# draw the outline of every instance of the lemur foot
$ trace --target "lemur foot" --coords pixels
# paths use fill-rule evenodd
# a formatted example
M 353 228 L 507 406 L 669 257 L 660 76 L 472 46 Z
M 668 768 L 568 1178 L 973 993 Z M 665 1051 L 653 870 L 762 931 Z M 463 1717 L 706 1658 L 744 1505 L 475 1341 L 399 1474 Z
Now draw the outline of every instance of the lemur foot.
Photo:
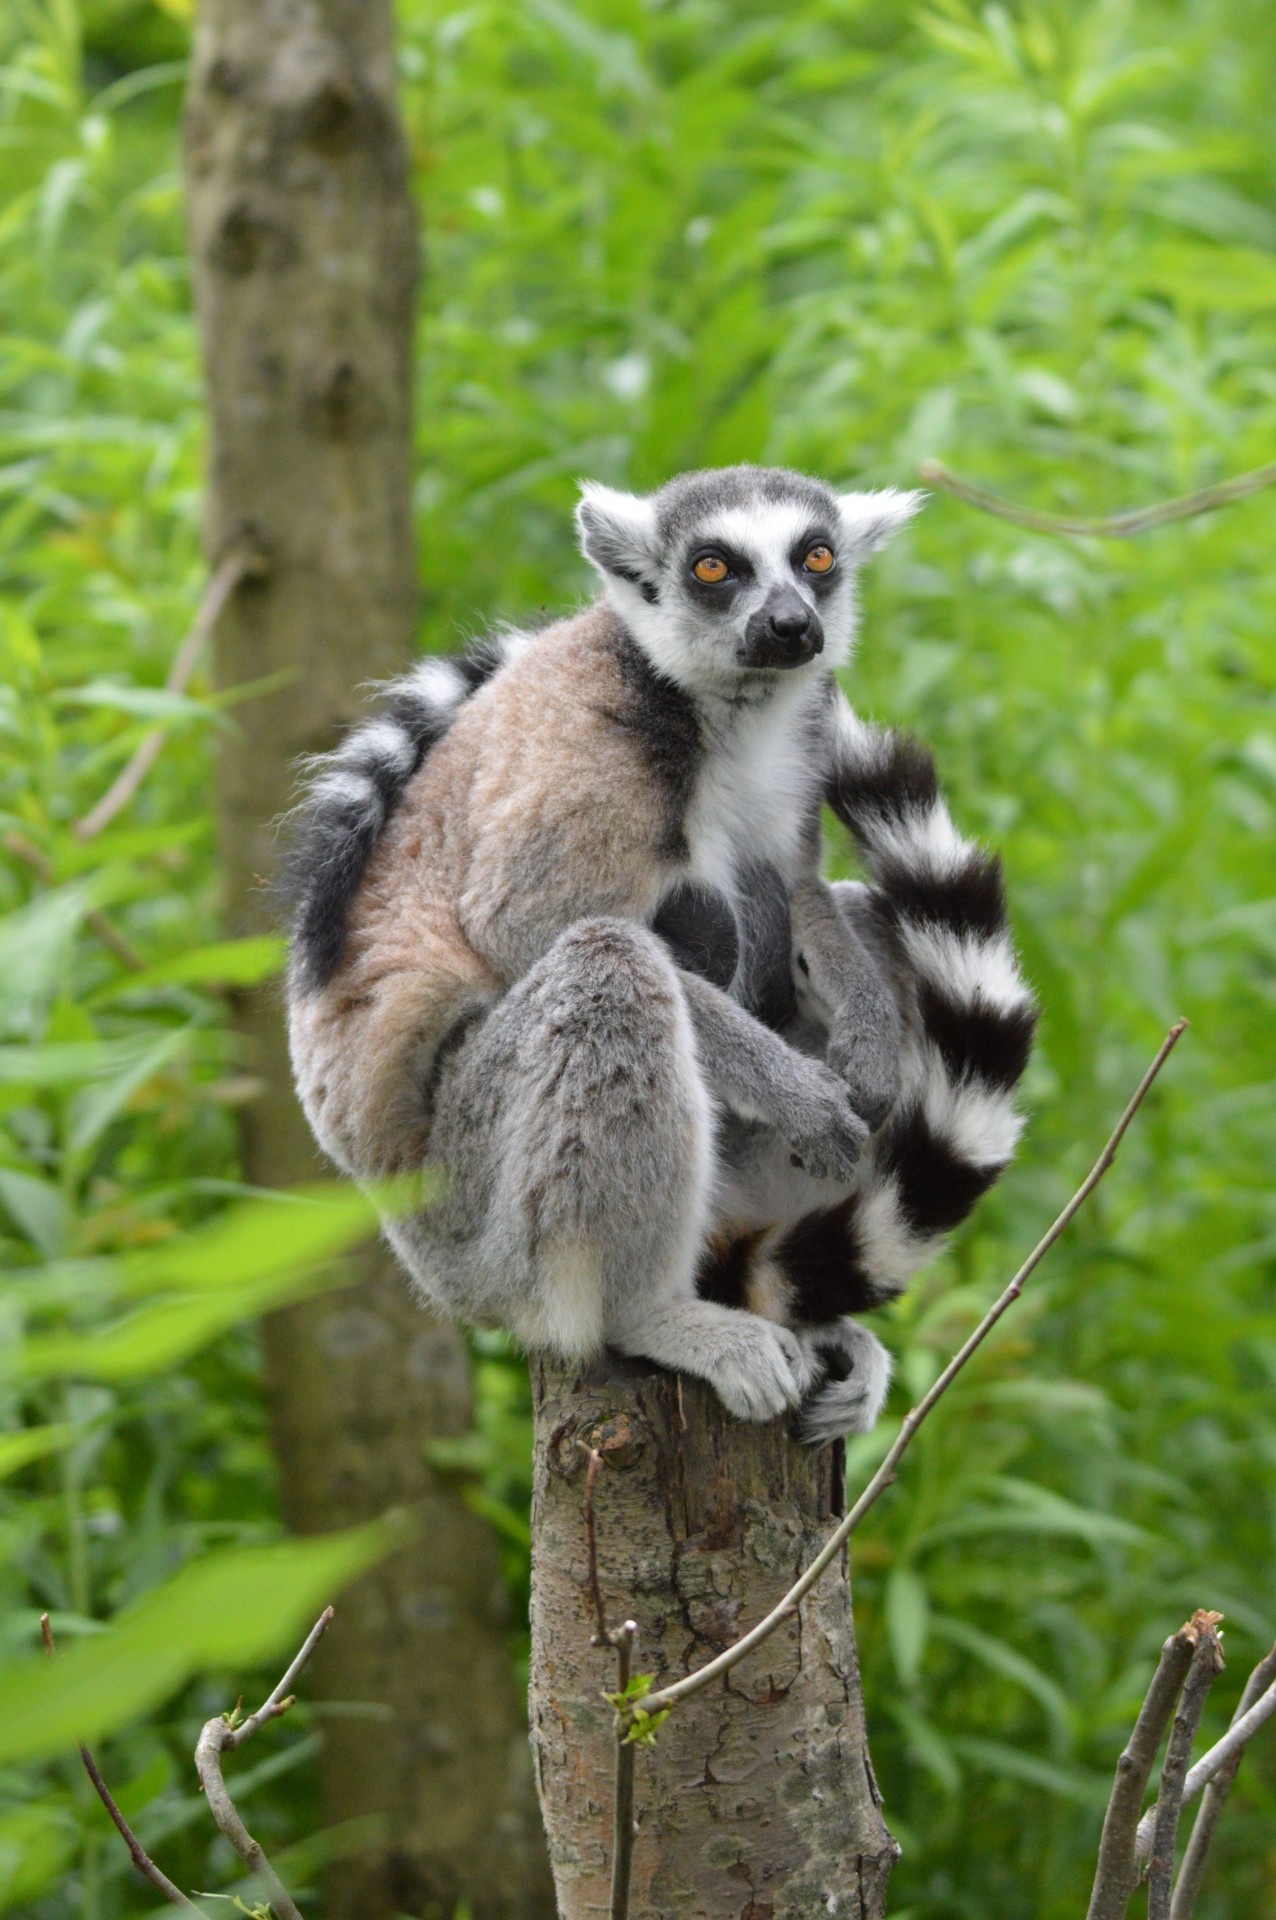
M 805 1342 L 789 1330 L 760 1316 L 702 1301 L 666 1303 L 620 1329 L 608 1330 L 609 1343 L 627 1353 L 648 1358 L 667 1368 L 692 1374 L 710 1384 L 727 1410 L 739 1420 L 766 1421 L 797 1408 L 819 1375 L 819 1363 Z
M 797 1435 L 807 1445 L 820 1446 L 848 1434 L 868 1432 L 874 1427 L 887 1397 L 892 1371 L 892 1357 L 871 1329 L 849 1317 L 830 1326 L 805 1331 L 801 1337 L 818 1370 L 816 1384 L 803 1401 L 795 1420 Z

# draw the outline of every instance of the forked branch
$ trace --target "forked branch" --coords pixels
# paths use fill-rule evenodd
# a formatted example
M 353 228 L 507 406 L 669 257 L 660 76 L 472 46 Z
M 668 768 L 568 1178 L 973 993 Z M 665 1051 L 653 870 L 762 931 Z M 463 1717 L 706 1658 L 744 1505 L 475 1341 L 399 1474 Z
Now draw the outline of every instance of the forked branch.
M 1217 1630 L 1221 1614 L 1198 1611 L 1182 1632 L 1195 1640 L 1191 1663 L 1179 1697 L 1160 1780 L 1156 1805 L 1153 1811 L 1153 1846 L 1149 1869 L 1148 1920 L 1170 1920 L 1177 1834 L 1191 1752 L 1208 1692 L 1224 1663 Z
M 256 1712 L 239 1722 L 236 1714 L 216 1716 L 205 1724 L 195 1750 L 195 1763 L 213 1817 L 243 1863 L 265 1891 L 277 1920 L 303 1920 L 301 1915 L 258 1841 L 249 1833 L 231 1799 L 222 1774 L 221 1756 L 239 1747 L 268 1720 L 286 1713 L 296 1698 L 289 1690 L 332 1620 L 334 1609 L 330 1606 L 324 1610 L 285 1675 Z

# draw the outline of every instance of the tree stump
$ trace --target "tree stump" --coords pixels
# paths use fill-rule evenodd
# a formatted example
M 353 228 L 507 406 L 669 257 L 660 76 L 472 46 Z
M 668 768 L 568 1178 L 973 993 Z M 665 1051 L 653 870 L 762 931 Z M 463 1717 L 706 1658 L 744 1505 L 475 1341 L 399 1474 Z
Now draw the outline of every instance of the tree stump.
M 707 1387 L 650 1366 L 610 1359 L 584 1371 L 534 1361 L 535 1443 L 532 1616 L 532 1740 L 561 1920 L 585 1920 L 608 1914 L 614 1753 L 611 1710 L 601 1696 L 615 1687 L 615 1656 L 590 1644 L 596 1625 L 589 1589 L 584 1495 L 588 1448 L 602 1454 L 594 1500 L 599 1578 L 609 1626 L 636 1621 L 635 1669 L 663 1685 L 712 1658 L 773 1606 L 826 1538 L 844 1503 L 842 1448 L 806 1449 L 789 1440 L 782 1423 L 761 1427 L 732 1421 Z M 639 1814 L 630 1920 L 811 1920 L 818 1915 L 880 1920 L 897 1847 L 886 1828 L 868 1752 L 845 1561 L 768 1642 L 722 1680 L 682 1703 L 637 1760 L 636 1805 Z

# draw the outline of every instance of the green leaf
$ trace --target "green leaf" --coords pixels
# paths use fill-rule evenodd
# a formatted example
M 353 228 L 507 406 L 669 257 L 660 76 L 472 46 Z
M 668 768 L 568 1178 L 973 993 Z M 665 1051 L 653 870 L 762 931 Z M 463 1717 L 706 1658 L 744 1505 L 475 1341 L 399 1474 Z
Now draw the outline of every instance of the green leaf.
M 966 1735 L 952 1740 L 954 1750 L 986 1771 L 1041 1790 L 1052 1796 L 1076 1802 L 1090 1808 L 1101 1808 L 1107 1800 L 1111 1782 L 1106 1778 L 1063 1768 L 1000 1742 Z
M 1014 1648 L 959 1618 L 937 1614 L 931 1621 L 931 1630 L 935 1637 L 960 1648 L 1037 1699 L 1061 1735 L 1070 1735 L 1073 1717 L 1066 1694 L 1057 1683 Z
M 192 1026 L 169 1031 L 158 1041 L 136 1054 L 132 1061 L 108 1079 L 106 1084 L 84 1089 L 72 1100 L 69 1144 L 72 1152 L 81 1153 L 94 1144 L 139 1089 L 165 1067 L 189 1045 L 195 1031 Z
M 208 1553 L 119 1615 L 107 1633 L 75 1645 L 52 1662 L 38 1656 L 0 1668 L 0 1695 L 6 1702 L 0 1729 L 0 1765 L 52 1755 L 140 1720 L 195 1673 L 254 1666 L 270 1655 L 290 1653 L 321 1607 L 403 1538 L 403 1525 L 383 1522 L 333 1535 Z
M 1155 291 L 1167 293 L 1187 308 L 1236 313 L 1259 312 L 1276 307 L 1276 257 L 1253 249 L 1212 247 L 1179 240 L 1142 249 L 1133 264 L 1138 283 Z
M 35 898 L 29 905 L 0 918 L 0 1026 L 10 1028 L 18 1018 L 25 1018 L 56 989 L 84 914 L 90 903 L 90 890 L 81 883 L 51 890 Z
M 30 1241 L 49 1259 L 56 1259 L 65 1250 L 69 1221 L 69 1210 L 65 1193 L 51 1181 L 12 1168 L 0 1168 L 0 1200 Z
M 0 1815 L 0 1912 L 12 1911 L 20 1901 L 29 1913 L 33 1902 L 63 1881 L 79 1845 L 78 1824 L 67 1807 L 35 1802 Z
M 914 1569 L 903 1563 L 892 1568 L 886 1584 L 885 1601 L 887 1624 L 895 1666 L 902 1685 L 911 1689 L 917 1681 L 924 1655 L 929 1625 L 929 1602 L 924 1584 Z
M 77 1435 L 74 1426 L 67 1422 L 32 1427 L 16 1433 L 0 1434 L 0 1480 L 19 1470 L 31 1462 L 70 1445 Z
M 150 988 L 175 985 L 229 987 L 256 985 L 278 973 L 286 957 L 286 941 L 269 935 L 219 942 L 187 951 L 139 972 L 118 977 L 103 994 L 96 996 L 97 1003 Z

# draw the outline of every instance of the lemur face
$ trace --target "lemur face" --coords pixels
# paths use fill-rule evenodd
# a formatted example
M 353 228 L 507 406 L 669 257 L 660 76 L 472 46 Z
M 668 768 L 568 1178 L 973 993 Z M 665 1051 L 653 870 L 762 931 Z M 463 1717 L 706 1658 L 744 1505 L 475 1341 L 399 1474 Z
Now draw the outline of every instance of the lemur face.
M 855 577 L 859 564 L 917 510 L 922 496 L 894 492 L 839 496 L 817 481 L 785 470 L 738 467 L 683 475 L 645 499 L 587 483 L 577 513 L 583 551 L 601 572 L 608 597 L 660 669 L 688 688 L 725 689 L 799 672 L 824 655 L 823 665 L 838 666 L 849 656 L 856 618 Z

